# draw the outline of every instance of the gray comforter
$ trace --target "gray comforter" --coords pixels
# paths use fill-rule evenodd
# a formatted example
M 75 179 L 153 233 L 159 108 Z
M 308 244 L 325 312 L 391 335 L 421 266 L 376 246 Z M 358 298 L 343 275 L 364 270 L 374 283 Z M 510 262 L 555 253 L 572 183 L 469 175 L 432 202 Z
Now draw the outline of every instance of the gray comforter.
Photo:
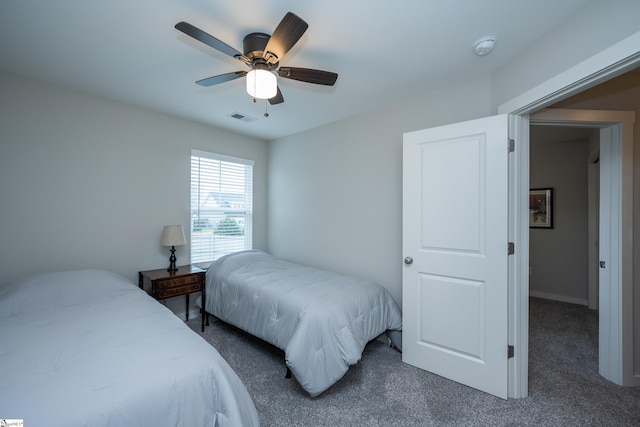
M 302 387 L 312 396 L 317 396 L 339 380 L 347 371 L 349 366 L 358 363 L 366 343 L 389 330 L 399 332 L 402 326 L 400 310 L 388 291 L 380 285 L 367 280 L 309 267 L 279 259 L 261 251 L 244 251 L 225 256 L 213 263 L 207 273 L 207 292 L 206 311 L 217 317 L 284 350 L 287 365 Z

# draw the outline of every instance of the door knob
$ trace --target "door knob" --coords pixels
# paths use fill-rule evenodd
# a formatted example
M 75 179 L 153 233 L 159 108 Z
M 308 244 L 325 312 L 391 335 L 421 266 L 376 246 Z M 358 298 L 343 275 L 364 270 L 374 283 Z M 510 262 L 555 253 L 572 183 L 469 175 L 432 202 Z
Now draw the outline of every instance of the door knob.
M 410 265 L 413 263 L 413 258 L 409 256 L 405 258 L 404 261 L 405 264 Z

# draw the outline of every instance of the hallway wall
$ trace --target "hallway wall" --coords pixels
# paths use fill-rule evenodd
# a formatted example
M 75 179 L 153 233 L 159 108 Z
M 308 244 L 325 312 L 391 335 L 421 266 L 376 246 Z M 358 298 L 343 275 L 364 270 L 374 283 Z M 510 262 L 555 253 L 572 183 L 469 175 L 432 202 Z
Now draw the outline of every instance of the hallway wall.
M 530 296 L 550 299 L 584 305 L 588 305 L 588 196 L 587 165 L 589 145 L 588 140 L 590 129 L 532 126 L 530 132 L 531 143 L 530 154 L 530 180 L 532 189 L 552 188 L 553 193 L 552 204 L 553 228 L 530 228 Z

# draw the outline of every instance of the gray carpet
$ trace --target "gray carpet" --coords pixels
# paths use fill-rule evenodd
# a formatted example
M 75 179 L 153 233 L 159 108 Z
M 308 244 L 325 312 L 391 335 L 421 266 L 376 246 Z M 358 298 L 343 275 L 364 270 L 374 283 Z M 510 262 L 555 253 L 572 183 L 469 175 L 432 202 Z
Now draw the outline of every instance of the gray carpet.
M 530 336 L 529 397 L 505 401 L 403 363 L 399 352 L 376 341 L 368 345 L 360 362 L 351 368 L 339 382 L 315 399 L 310 398 L 293 379 L 286 379 L 283 361 L 273 353 L 219 322 L 213 321 L 204 334 L 199 333 L 199 319 L 190 320 L 189 325 L 215 347 L 239 375 L 253 398 L 263 426 L 577 426 L 640 426 L 640 388 L 619 387 L 601 378 L 597 372 L 597 313 L 581 306 L 532 298 L 530 310 Z

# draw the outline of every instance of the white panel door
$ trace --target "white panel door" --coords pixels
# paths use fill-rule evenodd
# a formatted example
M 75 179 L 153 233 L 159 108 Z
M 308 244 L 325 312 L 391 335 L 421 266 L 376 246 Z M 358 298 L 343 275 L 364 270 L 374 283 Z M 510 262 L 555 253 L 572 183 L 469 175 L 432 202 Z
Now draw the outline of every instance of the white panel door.
M 403 361 L 442 376 L 503 398 L 507 398 L 508 297 L 507 292 L 508 230 L 508 115 L 497 116 L 404 134 L 403 163 L 403 251 L 405 259 L 403 274 Z

